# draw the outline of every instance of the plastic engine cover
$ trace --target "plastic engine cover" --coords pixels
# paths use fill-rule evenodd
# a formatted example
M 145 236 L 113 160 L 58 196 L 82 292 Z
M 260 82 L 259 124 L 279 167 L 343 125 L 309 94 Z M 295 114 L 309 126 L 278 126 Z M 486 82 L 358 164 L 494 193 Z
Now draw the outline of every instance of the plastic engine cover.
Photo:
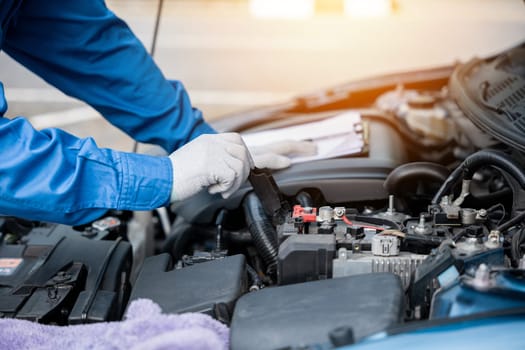
M 231 328 L 231 349 L 250 349 L 254 350 L 271 349 L 318 344 L 329 344 L 329 333 L 339 327 L 350 327 L 356 340 L 380 331 L 400 322 L 403 316 L 404 294 L 399 277 L 389 273 L 379 273 L 354 276 L 269 288 L 245 295 L 239 299 L 235 308 Z
M 226 323 L 230 321 L 232 310 L 237 298 L 245 292 L 247 283 L 246 279 L 245 260 L 244 255 L 235 255 L 212 261 L 200 263 L 180 269 L 170 270 L 171 261 L 168 254 L 162 254 L 146 259 L 133 288 L 130 301 L 141 298 L 151 299 L 157 303 L 165 313 L 203 312 Z

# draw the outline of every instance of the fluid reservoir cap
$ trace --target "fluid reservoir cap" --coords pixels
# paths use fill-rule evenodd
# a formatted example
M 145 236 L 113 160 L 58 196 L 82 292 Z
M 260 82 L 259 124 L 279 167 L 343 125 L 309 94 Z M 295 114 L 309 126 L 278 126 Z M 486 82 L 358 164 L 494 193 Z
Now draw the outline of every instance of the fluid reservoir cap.
M 411 96 L 408 101 L 408 105 L 412 108 L 423 109 L 433 109 L 436 103 L 436 99 L 432 96 L 426 95 L 417 94 L 419 95 Z

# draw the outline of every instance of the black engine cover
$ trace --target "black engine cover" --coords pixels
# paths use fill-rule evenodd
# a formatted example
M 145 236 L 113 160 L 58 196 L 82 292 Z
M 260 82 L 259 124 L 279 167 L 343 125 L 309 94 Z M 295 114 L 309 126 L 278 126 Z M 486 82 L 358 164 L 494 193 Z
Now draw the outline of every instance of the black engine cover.
M 400 279 L 395 275 L 388 273 L 375 273 L 304 283 L 266 289 L 245 295 L 239 299 L 236 305 L 231 326 L 231 349 L 250 349 L 254 350 L 277 349 L 307 345 L 330 343 L 329 334 L 337 328 L 346 327 L 351 328 L 355 340 L 386 329 L 402 320 L 404 308 L 404 295 Z
M 152 299 L 167 313 L 203 312 L 225 323 L 229 323 L 235 302 L 247 290 L 247 280 L 244 255 L 229 256 L 224 258 L 197 264 L 179 269 L 171 269 L 171 258 L 167 253 L 147 258 L 134 285 L 130 301 L 141 298 Z

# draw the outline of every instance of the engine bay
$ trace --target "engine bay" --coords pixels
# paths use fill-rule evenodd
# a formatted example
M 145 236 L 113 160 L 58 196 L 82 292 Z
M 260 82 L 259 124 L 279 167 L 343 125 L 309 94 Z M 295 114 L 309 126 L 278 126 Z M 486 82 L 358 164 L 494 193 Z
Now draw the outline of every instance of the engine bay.
M 49 324 L 64 325 L 121 320 L 130 301 L 145 297 L 156 301 L 166 313 L 204 312 L 231 327 L 231 349 L 334 348 L 357 343 L 372 335 L 402 325 L 457 318 L 525 308 L 525 143 L 524 44 L 500 55 L 456 66 L 452 72 L 442 69 L 395 78 L 385 77 L 379 86 L 342 86 L 320 94 L 301 97 L 294 104 L 240 118 L 233 117 L 221 127 L 232 131 L 251 132 L 317 121 L 350 110 L 359 114 L 364 147 L 358 155 L 298 164 L 274 174 L 262 168 L 252 172 L 251 180 L 228 200 L 202 192 L 192 200 L 150 213 L 109 212 L 107 216 L 86 226 L 74 227 L 4 217 L 0 218 L 0 315 Z M 502 119 L 491 133 L 492 113 Z

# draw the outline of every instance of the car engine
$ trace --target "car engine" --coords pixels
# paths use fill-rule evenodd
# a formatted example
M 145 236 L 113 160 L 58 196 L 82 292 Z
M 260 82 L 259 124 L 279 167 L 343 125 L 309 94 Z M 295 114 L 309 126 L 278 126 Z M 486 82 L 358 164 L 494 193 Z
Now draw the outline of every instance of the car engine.
M 59 325 L 121 320 L 129 301 L 147 297 L 158 303 L 166 313 L 203 312 L 231 326 L 232 349 L 331 348 L 356 343 L 375 333 L 410 324 L 525 308 L 525 44 L 493 57 L 446 68 L 388 76 L 347 85 L 298 98 L 292 103 L 233 116 L 216 125 L 217 129 L 246 133 L 308 123 L 350 111 L 360 114 L 359 131 L 365 144 L 359 154 L 298 164 L 273 174 L 264 169 L 253 169 L 249 182 L 228 200 L 202 193 L 184 203 L 148 214 L 113 212 L 88 226 L 72 227 L 5 217 L 0 220 L 0 315 Z

